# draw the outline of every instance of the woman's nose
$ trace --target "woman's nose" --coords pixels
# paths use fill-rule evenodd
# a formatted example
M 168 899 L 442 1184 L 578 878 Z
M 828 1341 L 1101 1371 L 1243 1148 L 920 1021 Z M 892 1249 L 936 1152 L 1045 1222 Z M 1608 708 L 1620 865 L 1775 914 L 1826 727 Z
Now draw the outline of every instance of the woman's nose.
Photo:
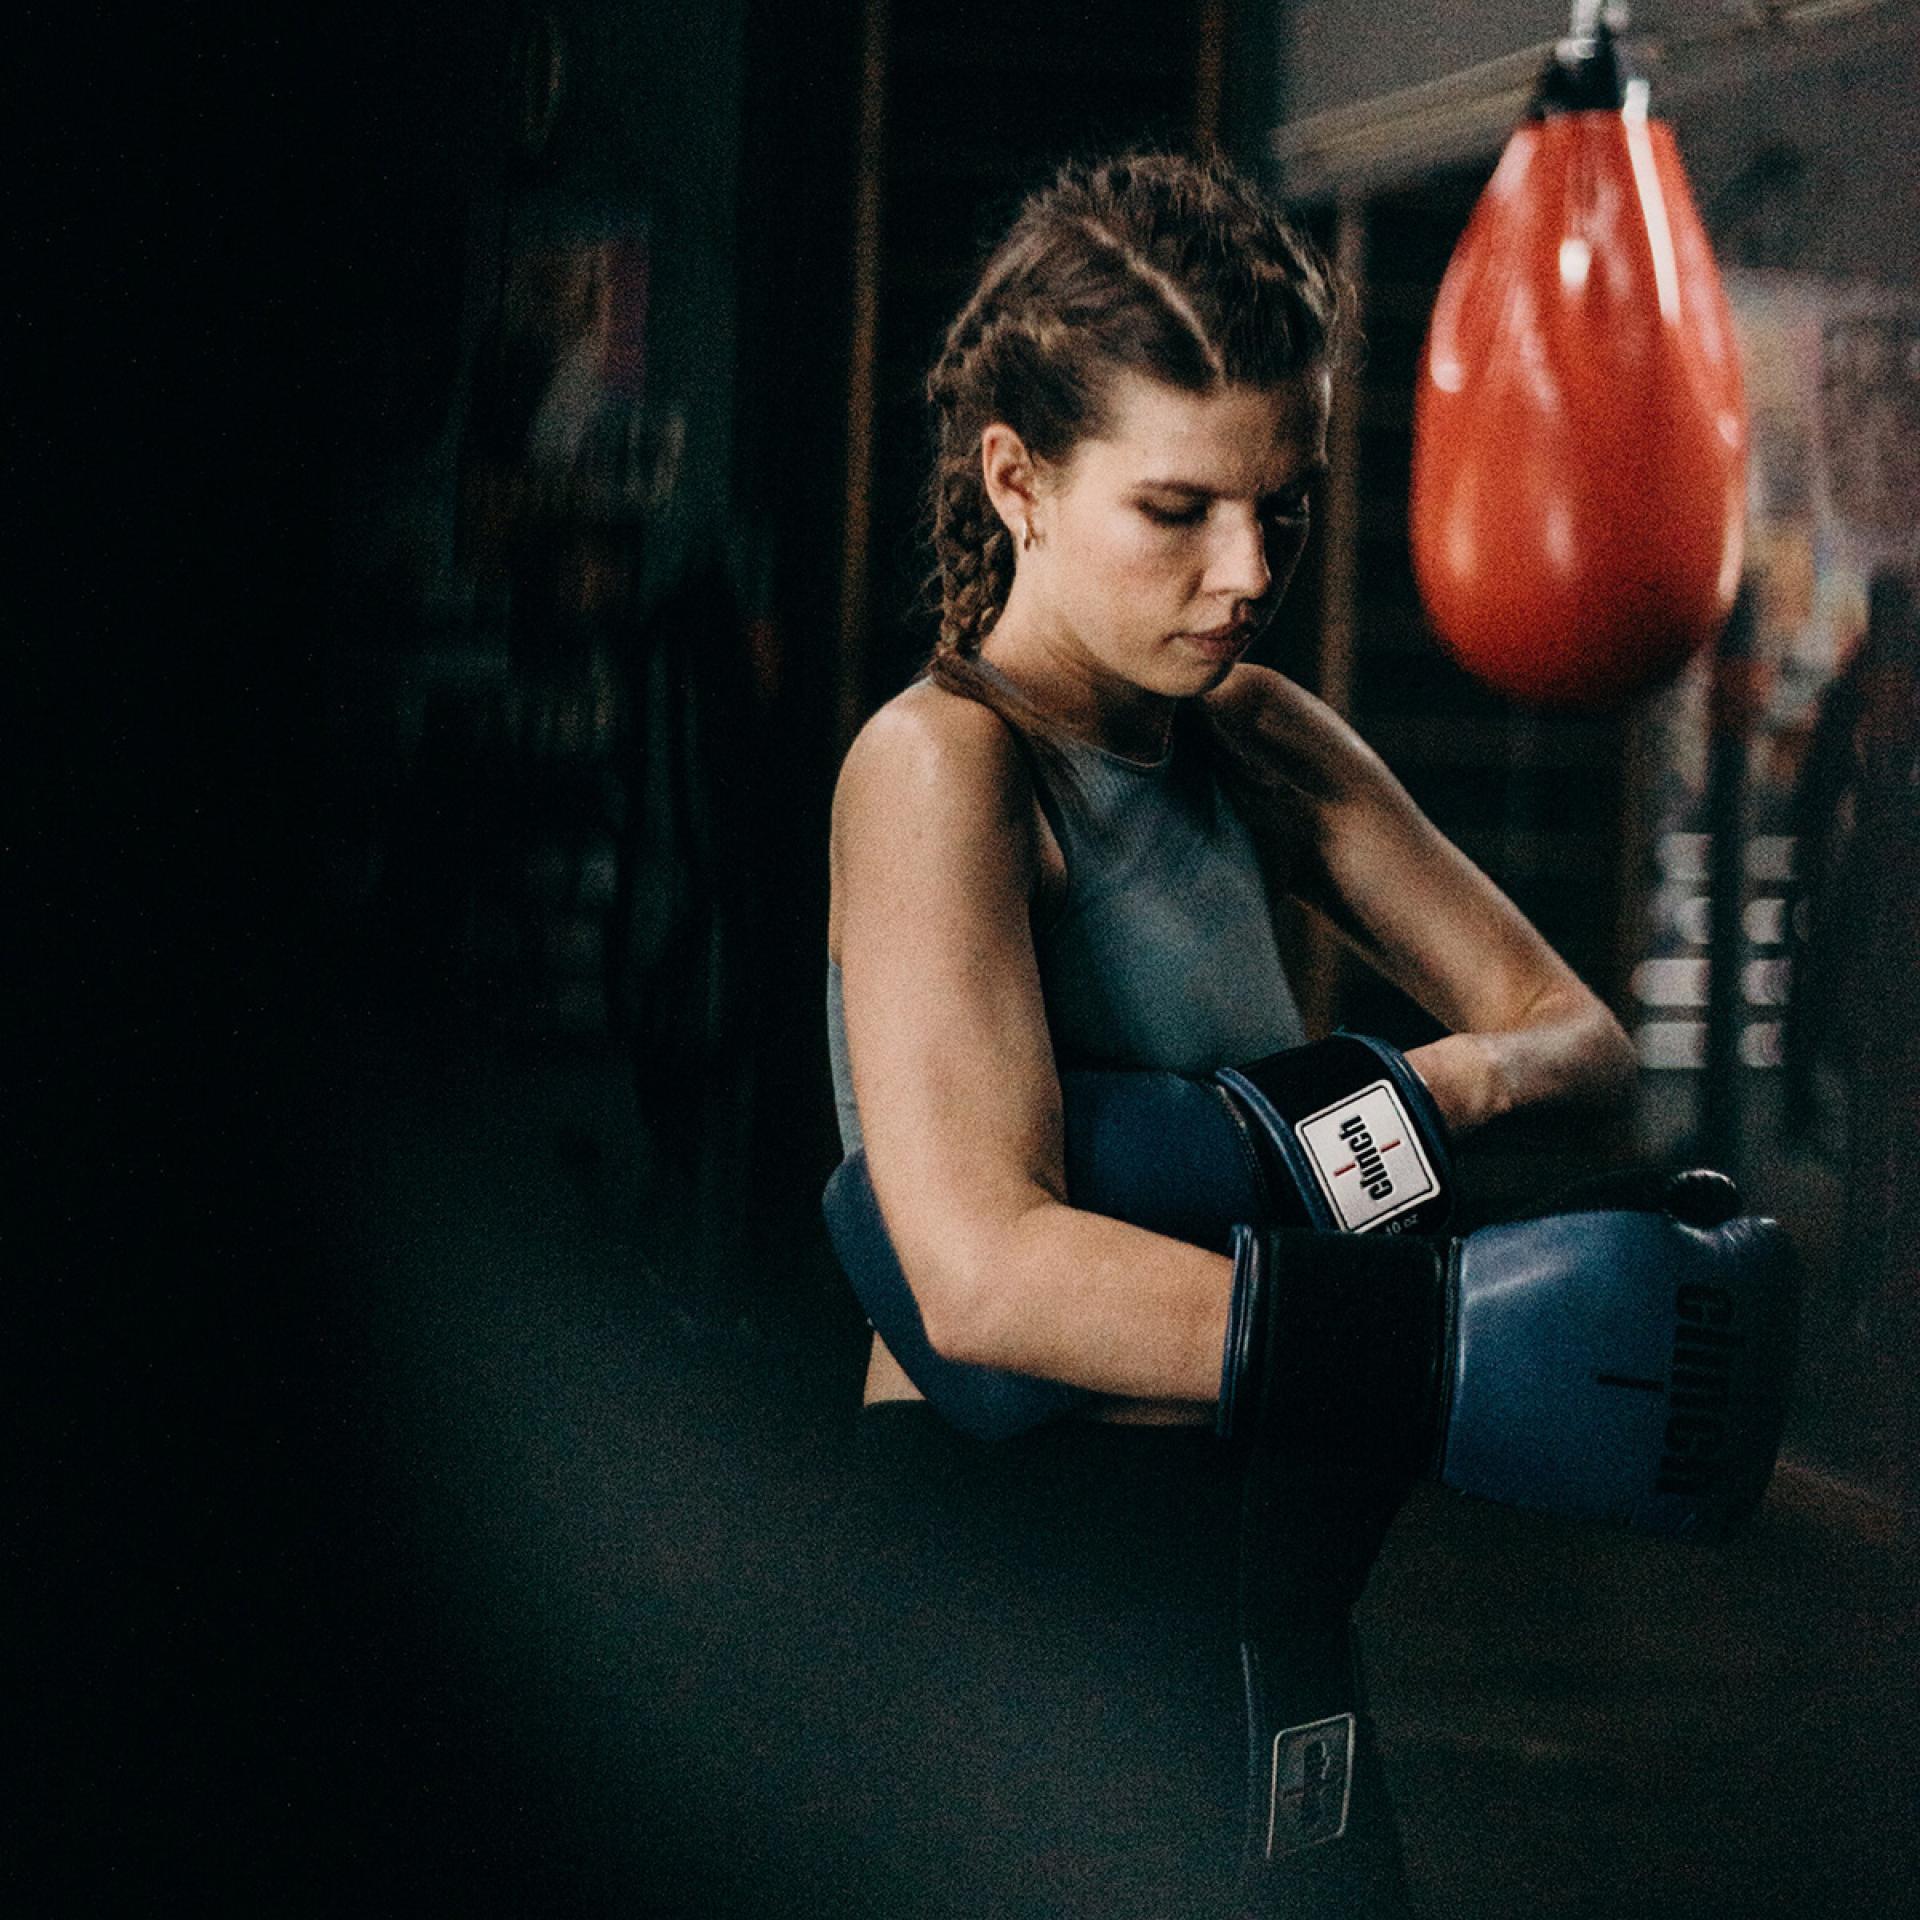
M 1208 589 L 1238 600 L 1257 600 L 1265 595 L 1273 583 L 1265 527 L 1258 513 L 1223 515 L 1209 567 Z

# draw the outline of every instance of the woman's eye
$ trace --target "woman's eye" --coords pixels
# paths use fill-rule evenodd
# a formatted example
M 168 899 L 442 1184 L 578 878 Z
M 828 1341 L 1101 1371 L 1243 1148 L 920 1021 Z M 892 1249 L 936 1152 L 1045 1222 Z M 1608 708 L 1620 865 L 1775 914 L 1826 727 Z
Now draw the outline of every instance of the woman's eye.
M 1262 521 L 1270 525 L 1298 524 L 1308 520 L 1310 513 L 1310 495 L 1302 492 L 1276 496 L 1261 503 L 1259 510 Z M 1175 507 L 1149 501 L 1140 501 L 1140 510 L 1155 525 L 1170 528 L 1194 527 L 1202 523 L 1207 515 L 1207 506 L 1201 502 Z
M 1185 527 L 1198 525 L 1204 517 L 1205 507 L 1198 504 L 1176 508 L 1163 506 L 1150 502 L 1140 502 L 1141 509 L 1147 518 L 1156 525 L 1167 527 Z

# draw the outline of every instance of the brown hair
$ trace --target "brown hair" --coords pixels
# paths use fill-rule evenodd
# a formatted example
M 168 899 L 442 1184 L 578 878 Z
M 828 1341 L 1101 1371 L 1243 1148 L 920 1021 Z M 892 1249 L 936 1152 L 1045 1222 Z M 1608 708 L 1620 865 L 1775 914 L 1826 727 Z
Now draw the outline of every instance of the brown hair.
M 926 384 L 937 437 L 928 505 L 941 629 L 926 672 L 937 684 L 994 708 L 1048 761 L 1058 765 L 1059 731 L 979 660 L 980 646 L 1005 604 L 1014 573 L 1011 540 L 987 497 L 981 469 L 981 432 L 995 420 L 1010 424 L 1038 459 L 1063 463 L 1080 441 L 1103 431 L 1114 377 L 1132 371 L 1194 393 L 1231 383 L 1268 387 L 1333 358 L 1339 306 L 1331 274 L 1319 255 L 1252 184 L 1219 160 L 1201 161 L 1170 153 L 1134 153 L 1093 165 L 1069 165 L 1026 201 L 950 328 Z
M 1130 370 L 1196 393 L 1229 383 L 1269 386 L 1330 359 L 1339 308 L 1331 276 L 1320 257 L 1252 185 L 1222 163 L 1157 153 L 1129 155 L 1090 167 L 1070 166 L 1027 200 L 950 328 L 926 383 L 938 440 L 929 504 L 941 617 L 935 662 L 976 654 L 1006 598 L 1013 571 L 1010 542 L 985 493 L 980 464 L 980 434 L 993 421 L 1006 421 L 1040 459 L 1062 463 L 1080 440 L 1103 431 L 1112 376 Z

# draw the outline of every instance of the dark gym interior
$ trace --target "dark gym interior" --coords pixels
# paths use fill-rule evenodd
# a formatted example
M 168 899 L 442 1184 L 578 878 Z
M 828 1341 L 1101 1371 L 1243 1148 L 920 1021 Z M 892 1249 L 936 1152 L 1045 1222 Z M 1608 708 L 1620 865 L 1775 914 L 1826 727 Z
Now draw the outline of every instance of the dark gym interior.
M 851 733 L 926 653 L 923 375 L 942 326 L 1019 197 L 1063 159 L 1135 144 L 1214 145 L 1282 191 L 1356 287 L 1366 351 L 1341 378 L 1325 514 L 1263 658 L 1332 701 L 1608 1002 L 1640 1049 L 1637 1097 L 1619 1123 L 1491 1131 L 1466 1162 L 1486 1212 L 1594 1166 L 1695 1155 L 1729 1167 L 1796 1235 L 1808 1272 L 1800 1370 L 1781 1463 L 1761 1514 L 1722 1546 L 1640 1540 L 1422 1490 L 1395 1524 L 1361 1610 L 1373 1695 L 1417 1901 L 1436 1920 L 1901 1912 L 1915 1882 L 1920 1250 L 1907 1165 L 1920 1140 L 1920 702 L 1914 601 L 1920 432 L 1920 10 L 1911 5 L 1634 7 L 1656 109 L 1674 124 L 1742 336 L 1754 463 L 1741 611 L 1721 646 L 1625 708 L 1541 713 L 1481 687 L 1428 633 L 1407 550 L 1412 384 L 1435 290 L 1564 8 L 1233 0 L 710 0 L 706 6 L 422 0 L 298 10 L 41 13 L 15 29 L 8 780 L 0 848 L 11 906 L 9 1248 L 17 1788 L 0 1861 L 21 1913 L 828 1915 L 884 1912 L 834 1754 L 861 1677 L 835 1595 L 834 1517 L 867 1332 L 819 1226 L 819 1188 L 838 1155 L 822 1028 L 828 800 Z M 1307 1017 L 1416 1044 L 1433 1026 L 1303 921 L 1294 962 Z

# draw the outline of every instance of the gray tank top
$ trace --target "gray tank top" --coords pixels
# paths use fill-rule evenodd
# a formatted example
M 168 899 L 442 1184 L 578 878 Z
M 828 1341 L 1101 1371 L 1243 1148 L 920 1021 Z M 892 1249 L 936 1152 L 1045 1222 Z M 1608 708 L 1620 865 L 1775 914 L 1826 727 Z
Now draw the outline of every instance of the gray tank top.
M 1148 1068 L 1201 1072 L 1301 1043 L 1305 1034 L 1277 947 L 1265 882 L 1251 836 L 1217 781 L 1175 760 L 1203 748 L 1188 738 L 1155 764 L 1142 764 L 1079 742 L 1064 746 L 1079 789 L 1074 797 L 1057 794 L 1036 774 L 1039 803 L 1063 850 L 1067 877 L 1064 898 L 1036 916 L 1033 932 L 1050 1034 L 1058 1066 Z M 829 962 L 827 989 L 828 1039 L 841 1136 L 849 1152 L 861 1142 L 845 1034 L 840 969 Z

